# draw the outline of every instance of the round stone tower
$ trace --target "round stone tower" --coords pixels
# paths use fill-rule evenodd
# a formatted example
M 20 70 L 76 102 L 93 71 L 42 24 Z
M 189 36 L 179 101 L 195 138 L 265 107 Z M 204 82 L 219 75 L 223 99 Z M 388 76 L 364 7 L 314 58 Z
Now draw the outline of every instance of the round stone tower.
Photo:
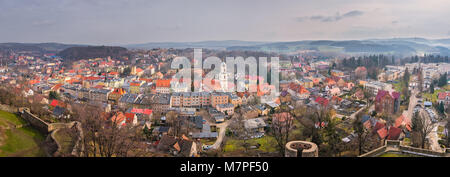
M 285 147 L 286 148 L 285 153 L 285 157 L 318 157 L 318 148 L 316 144 L 311 142 L 305 141 L 291 141 L 287 143 Z M 300 152 L 302 153 L 297 153 Z

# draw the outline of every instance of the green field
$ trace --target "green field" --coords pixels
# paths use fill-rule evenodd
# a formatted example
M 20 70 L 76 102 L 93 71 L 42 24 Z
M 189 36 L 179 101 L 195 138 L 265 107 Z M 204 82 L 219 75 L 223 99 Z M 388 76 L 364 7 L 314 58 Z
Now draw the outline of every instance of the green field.
M 417 157 L 417 156 L 405 154 L 395 153 L 391 153 L 387 152 L 389 153 L 384 153 L 378 156 L 379 157 Z
M 45 152 L 43 150 L 40 145 L 44 140 L 44 136 L 36 130 L 29 127 L 15 128 L 15 126 L 19 125 L 23 125 L 25 122 L 14 114 L 3 111 L 0 111 L 0 157 L 16 156 L 21 157 L 34 157 L 45 156 Z
M 260 138 L 251 139 L 247 141 L 250 145 L 253 145 L 260 144 L 260 147 L 256 150 L 259 150 L 263 152 L 276 152 L 277 150 L 277 143 L 274 137 L 266 135 Z M 231 138 L 229 139 L 228 139 L 224 147 L 224 152 L 242 151 L 245 150 L 244 147 L 242 147 L 243 140 L 233 139 L 235 138 Z

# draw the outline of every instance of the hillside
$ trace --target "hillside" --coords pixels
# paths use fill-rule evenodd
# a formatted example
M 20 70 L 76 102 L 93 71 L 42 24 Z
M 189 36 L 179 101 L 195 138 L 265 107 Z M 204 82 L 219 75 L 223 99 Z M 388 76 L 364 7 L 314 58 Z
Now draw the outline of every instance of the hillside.
M 0 43 L 0 50 L 22 51 L 30 51 L 46 53 L 56 53 L 68 48 L 78 46 L 84 46 L 82 45 L 67 44 L 55 43 Z
M 212 41 L 190 42 L 157 42 L 141 44 L 137 44 L 125 45 L 125 47 L 132 49 L 142 49 L 163 48 L 177 48 L 181 49 L 186 48 L 199 48 L 218 49 L 222 49 L 222 50 L 228 47 L 235 46 L 250 46 L 264 44 L 269 43 L 267 42 L 257 42 L 249 41 L 229 40 L 225 40 L 223 41 Z
M 116 58 L 118 58 L 127 54 L 127 49 L 122 47 L 108 46 L 88 46 L 84 47 L 71 47 L 64 50 L 57 54 L 66 60 L 74 60 L 92 58 L 105 57 L 110 56 Z
M 429 54 L 450 55 L 450 40 L 448 39 L 430 40 L 422 38 L 394 38 L 392 39 L 383 39 L 361 40 L 351 40 L 337 41 L 327 40 L 305 41 L 283 42 L 272 43 L 249 46 L 235 46 L 227 47 L 227 50 L 247 50 L 269 52 L 290 53 L 294 53 L 307 50 L 317 52 L 334 52 L 343 54 L 356 55 L 379 54 L 386 54 L 404 56 L 408 56 L 420 54 Z

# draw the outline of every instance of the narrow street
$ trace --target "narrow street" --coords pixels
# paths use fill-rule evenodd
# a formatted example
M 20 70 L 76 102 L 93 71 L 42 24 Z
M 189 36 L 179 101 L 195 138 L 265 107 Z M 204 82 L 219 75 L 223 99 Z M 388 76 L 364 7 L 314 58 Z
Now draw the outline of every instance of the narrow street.
M 212 149 L 216 149 L 220 148 L 222 142 L 226 132 L 226 130 L 231 121 L 232 120 L 226 120 L 225 122 L 218 124 L 212 124 L 210 125 L 215 125 L 215 126 L 220 129 L 219 130 L 218 136 L 215 143 L 209 147 Z

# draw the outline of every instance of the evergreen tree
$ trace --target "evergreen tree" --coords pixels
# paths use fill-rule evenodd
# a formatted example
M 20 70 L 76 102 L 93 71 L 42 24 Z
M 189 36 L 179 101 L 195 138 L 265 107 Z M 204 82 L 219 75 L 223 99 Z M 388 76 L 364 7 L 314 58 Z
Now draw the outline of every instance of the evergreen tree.
M 430 93 L 434 93 L 434 83 L 432 82 L 430 86 Z

